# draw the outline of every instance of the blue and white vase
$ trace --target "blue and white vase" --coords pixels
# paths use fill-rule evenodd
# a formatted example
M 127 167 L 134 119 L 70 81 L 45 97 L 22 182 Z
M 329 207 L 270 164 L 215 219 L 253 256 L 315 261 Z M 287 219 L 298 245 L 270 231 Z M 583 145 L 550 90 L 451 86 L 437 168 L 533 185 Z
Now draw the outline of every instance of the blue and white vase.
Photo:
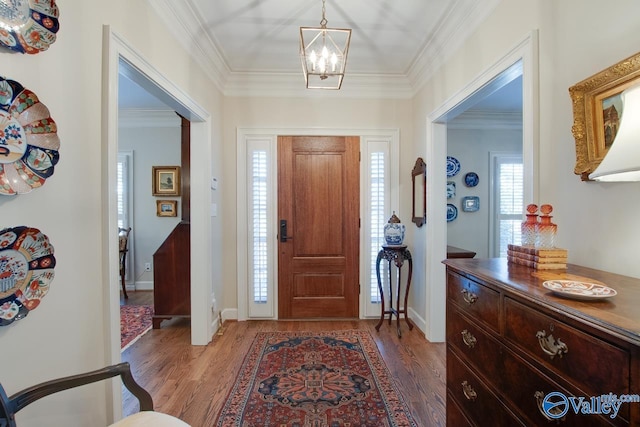
M 393 214 L 384 227 L 384 237 L 386 245 L 393 246 L 399 246 L 403 244 L 405 233 L 405 226 L 401 224 L 400 219 L 396 216 L 394 210 Z

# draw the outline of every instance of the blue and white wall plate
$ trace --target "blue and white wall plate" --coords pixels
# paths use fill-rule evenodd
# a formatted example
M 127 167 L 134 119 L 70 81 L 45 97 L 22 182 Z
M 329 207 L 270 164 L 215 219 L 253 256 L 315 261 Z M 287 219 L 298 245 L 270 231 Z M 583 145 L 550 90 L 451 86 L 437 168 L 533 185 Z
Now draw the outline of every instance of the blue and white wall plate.
M 479 182 L 479 178 L 477 174 L 474 172 L 470 172 L 465 175 L 464 181 L 466 186 L 469 187 L 473 187 L 477 186 Z
M 452 204 L 447 204 L 447 214 L 446 219 L 447 217 L 447 222 L 450 222 L 456 219 L 458 214 L 458 209 Z
M 460 163 L 456 158 L 451 156 L 447 156 L 446 172 L 447 176 L 448 177 L 452 177 L 459 173 L 461 167 Z
M 455 182 L 451 181 L 447 181 L 446 189 L 447 193 L 447 199 L 450 199 L 455 197 L 456 193 L 456 187 Z
M 466 196 L 462 198 L 461 202 L 462 210 L 466 212 L 474 212 L 479 210 L 479 197 L 475 196 Z

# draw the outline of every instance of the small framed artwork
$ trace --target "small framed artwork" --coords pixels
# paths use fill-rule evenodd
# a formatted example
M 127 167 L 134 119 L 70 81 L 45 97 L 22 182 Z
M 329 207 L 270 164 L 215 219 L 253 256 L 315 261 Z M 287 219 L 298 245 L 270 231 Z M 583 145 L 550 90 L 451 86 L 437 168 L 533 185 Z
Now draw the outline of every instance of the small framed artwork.
M 177 200 L 156 200 L 157 210 L 157 216 L 164 217 L 177 217 Z
M 155 196 L 180 196 L 180 166 L 152 166 L 152 194 Z
M 466 196 L 461 199 L 462 210 L 465 212 L 474 212 L 479 210 L 479 197 L 475 196 Z

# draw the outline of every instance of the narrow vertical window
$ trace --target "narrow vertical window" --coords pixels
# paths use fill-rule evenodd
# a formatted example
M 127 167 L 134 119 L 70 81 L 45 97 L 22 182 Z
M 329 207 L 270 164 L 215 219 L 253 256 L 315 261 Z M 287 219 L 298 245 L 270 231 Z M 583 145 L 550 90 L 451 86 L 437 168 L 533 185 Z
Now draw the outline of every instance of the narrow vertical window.
M 376 264 L 377 256 L 384 242 L 383 231 L 386 208 L 388 204 L 386 188 L 385 165 L 385 152 L 372 152 L 370 155 L 370 199 L 369 209 L 371 217 L 370 246 L 370 274 L 369 295 L 371 303 L 380 303 L 380 296 L 377 279 L 376 270 Z M 385 264 L 381 263 L 381 270 Z M 382 270 L 380 275 L 384 274 Z
M 134 186 L 132 170 L 133 164 L 133 151 L 118 152 L 116 168 L 116 187 L 117 209 L 117 223 L 119 228 L 123 228 L 134 227 L 131 211 L 131 202 L 134 196 L 133 191 Z M 134 237 L 134 233 L 129 234 L 129 241 L 128 245 L 129 251 L 126 261 L 126 273 L 125 280 L 132 280 L 133 274 L 133 267 L 135 264 L 135 251 L 133 250 L 135 246 Z
M 253 299 L 254 303 L 267 303 L 268 299 L 268 259 L 267 236 L 267 151 L 252 151 L 251 178 L 251 215 L 252 228 L 251 232 L 252 236 L 252 265 Z
M 124 228 L 129 226 L 128 209 L 129 180 L 128 171 L 129 156 L 125 154 L 118 154 L 117 169 L 116 177 L 117 181 L 116 185 L 117 189 L 117 215 L 118 227 Z
M 493 160 L 494 168 L 494 178 L 496 198 L 495 232 L 494 239 L 494 256 L 501 257 L 507 257 L 507 247 L 509 243 L 520 244 L 521 240 L 520 226 L 522 219 L 524 200 L 523 163 L 521 155 L 496 155 Z

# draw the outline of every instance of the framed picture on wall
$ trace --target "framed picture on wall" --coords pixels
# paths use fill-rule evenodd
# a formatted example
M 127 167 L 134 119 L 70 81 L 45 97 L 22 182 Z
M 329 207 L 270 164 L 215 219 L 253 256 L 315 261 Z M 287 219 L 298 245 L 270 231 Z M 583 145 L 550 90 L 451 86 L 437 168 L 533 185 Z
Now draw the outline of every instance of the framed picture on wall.
M 580 175 L 583 181 L 589 180 L 589 175 L 597 168 L 612 144 L 619 126 L 622 113 L 621 93 L 625 90 L 640 83 L 640 52 L 568 88 L 572 100 L 574 120 L 572 128 L 576 149 L 576 162 L 574 173 Z
M 177 217 L 177 200 L 156 200 L 157 210 L 157 216 L 164 217 Z
M 152 166 L 152 194 L 155 196 L 180 196 L 180 166 Z

